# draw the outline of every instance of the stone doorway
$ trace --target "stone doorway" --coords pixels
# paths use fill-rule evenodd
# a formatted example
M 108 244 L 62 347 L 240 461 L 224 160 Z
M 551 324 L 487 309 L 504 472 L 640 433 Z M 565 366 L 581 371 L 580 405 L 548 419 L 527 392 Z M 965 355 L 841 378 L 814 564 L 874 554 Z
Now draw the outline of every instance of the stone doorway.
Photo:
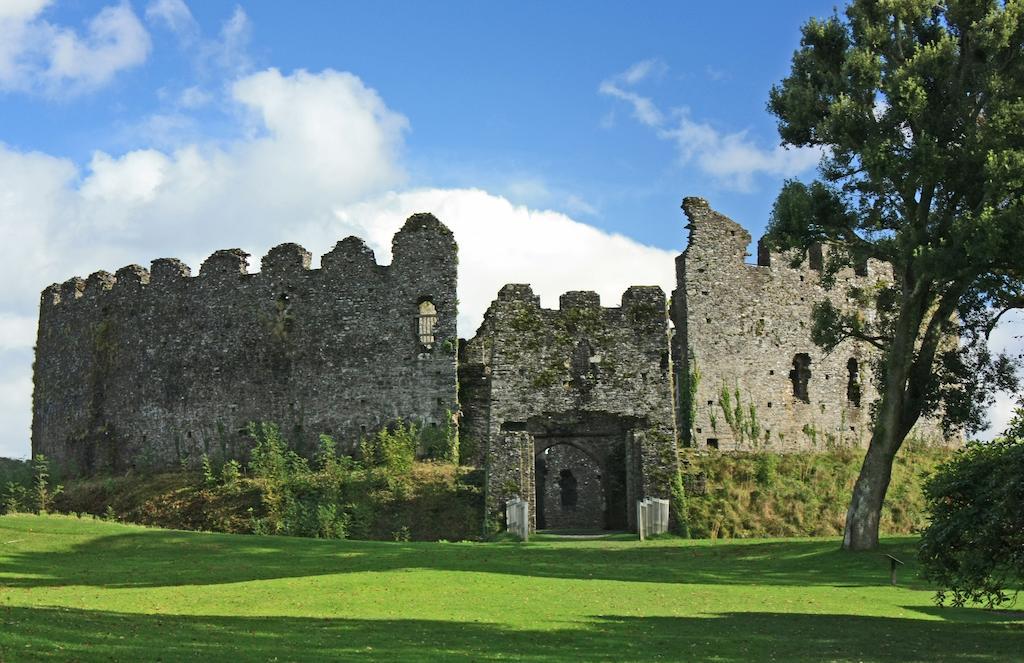
M 528 422 L 528 429 L 533 439 L 536 528 L 579 531 L 624 530 L 629 527 L 627 506 L 631 483 L 636 481 L 636 472 L 627 460 L 627 450 L 635 422 L 626 418 L 595 413 L 538 416 Z

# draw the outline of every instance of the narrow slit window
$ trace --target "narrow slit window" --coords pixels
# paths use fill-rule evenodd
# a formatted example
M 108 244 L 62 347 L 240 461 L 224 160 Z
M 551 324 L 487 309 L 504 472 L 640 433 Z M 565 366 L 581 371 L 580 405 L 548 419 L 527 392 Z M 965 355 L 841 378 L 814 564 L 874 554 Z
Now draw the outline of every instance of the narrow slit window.
M 794 356 L 793 363 L 793 368 L 790 372 L 790 379 L 792 383 L 793 390 L 793 394 L 797 399 L 810 403 L 808 387 L 811 374 L 810 368 L 811 360 L 808 354 L 804 353 L 800 353 Z
M 431 349 L 435 342 L 435 329 L 437 321 L 437 311 L 435 306 L 430 299 L 426 299 L 419 303 L 417 320 L 418 334 L 420 344 L 427 349 Z
M 861 402 L 861 384 L 859 372 L 859 365 L 856 358 L 849 358 L 847 365 L 848 372 L 847 393 L 847 398 L 854 406 L 859 407 Z

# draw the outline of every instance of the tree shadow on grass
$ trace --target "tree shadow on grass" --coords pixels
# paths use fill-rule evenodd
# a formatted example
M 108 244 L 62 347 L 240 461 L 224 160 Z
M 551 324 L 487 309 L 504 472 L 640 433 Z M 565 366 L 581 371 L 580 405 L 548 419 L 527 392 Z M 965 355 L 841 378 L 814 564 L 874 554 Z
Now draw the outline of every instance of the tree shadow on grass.
M 367 658 L 392 661 L 450 660 L 457 661 L 521 660 L 525 661 L 604 660 L 714 660 L 726 663 L 765 660 L 808 661 L 835 660 L 880 661 L 1018 661 L 1024 649 L 1024 632 L 1016 625 L 996 622 L 966 623 L 841 615 L 758 613 L 726 613 L 704 617 L 630 617 L 615 615 L 596 616 L 585 622 L 558 625 L 545 629 L 514 629 L 498 624 L 406 619 L 379 620 L 324 618 L 149 615 L 71 609 L 0 607 L 0 660 L 103 660 L 107 661 L 268 660 L 310 661 Z
M 879 554 L 852 554 L 840 552 L 835 541 L 810 540 L 697 544 L 674 541 L 635 543 L 466 544 L 329 541 L 281 537 L 214 534 L 134 528 L 121 533 L 90 538 L 56 551 L 0 545 L 0 584 L 12 587 L 79 585 L 114 587 L 146 587 L 214 584 L 344 573 L 381 572 L 405 569 L 495 573 L 537 577 L 613 580 L 635 582 L 771 585 L 866 586 L 888 584 L 888 562 Z M 901 573 L 901 585 L 924 589 L 928 586 L 915 579 L 912 539 L 888 543 L 883 550 L 894 552 L 908 561 L 908 568 Z

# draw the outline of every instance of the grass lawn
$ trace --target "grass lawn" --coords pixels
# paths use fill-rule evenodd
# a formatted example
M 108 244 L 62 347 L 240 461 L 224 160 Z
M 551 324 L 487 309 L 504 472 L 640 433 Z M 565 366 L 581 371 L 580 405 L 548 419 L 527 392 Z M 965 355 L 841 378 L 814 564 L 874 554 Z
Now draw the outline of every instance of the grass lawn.
M 1024 660 L 1024 614 L 933 607 L 931 590 L 916 578 L 913 537 L 887 539 L 883 549 L 906 561 L 899 587 L 888 586 L 888 566 L 880 554 L 842 554 L 835 539 L 718 541 L 539 540 L 529 543 L 393 543 L 313 540 L 168 531 L 71 517 L 0 516 L 0 660 L 336 660 L 367 656 L 389 661 L 454 660 L 699 660 L 1001 661 Z

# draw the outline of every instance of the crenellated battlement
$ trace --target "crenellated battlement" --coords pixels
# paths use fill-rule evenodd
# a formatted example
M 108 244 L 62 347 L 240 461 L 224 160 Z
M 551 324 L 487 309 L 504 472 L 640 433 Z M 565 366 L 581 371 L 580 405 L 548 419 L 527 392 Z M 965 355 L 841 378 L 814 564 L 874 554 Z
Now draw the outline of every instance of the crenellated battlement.
M 52 284 L 43 291 L 41 301 L 42 305 L 53 306 L 81 300 L 94 301 L 110 293 L 133 293 L 141 295 L 167 287 L 192 289 L 195 284 L 215 282 L 230 288 L 242 283 L 242 277 L 251 278 L 258 282 L 319 278 L 344 279 L 360 282 L 370 278 L 371 273 L 377 278 L 391 270 L 414 271 L 432 263 L 436 257 L 457 251 L 451 231 L 431 214 L 417 214 L 410 217 L 393 239 L 394 259 L 391 265 L 378 265 L 372 250 L 359 237 L 349 236 L 338 242 L 333 249 L 321 256 L 321 268 L 312 269 L 312 253 L 296 243 L 284 243 L 271 248 L 260 261 L 261 271 L 249 273 L 251 255 L 239 248 L 217 250 L 202 262 L 198 274 L 194 277 L 189 266 L 176 258 L 160 258 L 152 261 L 150 271 L 139 265 L 128 265 L 112 273 L 100 270 L 83 279 L 74 277 L 60 284 Z
M 218 452 L 227 457 L 239 455 L 230 445 L 244 444 L 243 430 L 249 421 L 269 420 L 308 431 L 334 433 L 341 445 L 356 445 L 364 430 L 375 430 L 399 418 L 437 426 L 457 407 L 456 384 L 457 250 L 450 231 L 432 215 L 412 215 L 394 239 L 395 253 L 391 265 L 377 265 L 372 252 L 361 239 L 348 236 L 322 257 L 320 269 L 311 269 L 312 253 L 296 243 L 273 246 L 261 260 L 259 272 L 250 272 L 251 255 L 239 248 L 217 250 L 202 262 L 197 274 L 179 259 L 154 259 L 149 269 L 134 264 L 51 285 L 41 293 L 33 432 L 33 446 L 73 473 L 137 466 L 143 454 L 159 467 L 176 467 L 182 455 Z M 429 323 L 421 321 L 425 301 L 433 308 Z M 314 437 L 294 443 L 314 445 Z

